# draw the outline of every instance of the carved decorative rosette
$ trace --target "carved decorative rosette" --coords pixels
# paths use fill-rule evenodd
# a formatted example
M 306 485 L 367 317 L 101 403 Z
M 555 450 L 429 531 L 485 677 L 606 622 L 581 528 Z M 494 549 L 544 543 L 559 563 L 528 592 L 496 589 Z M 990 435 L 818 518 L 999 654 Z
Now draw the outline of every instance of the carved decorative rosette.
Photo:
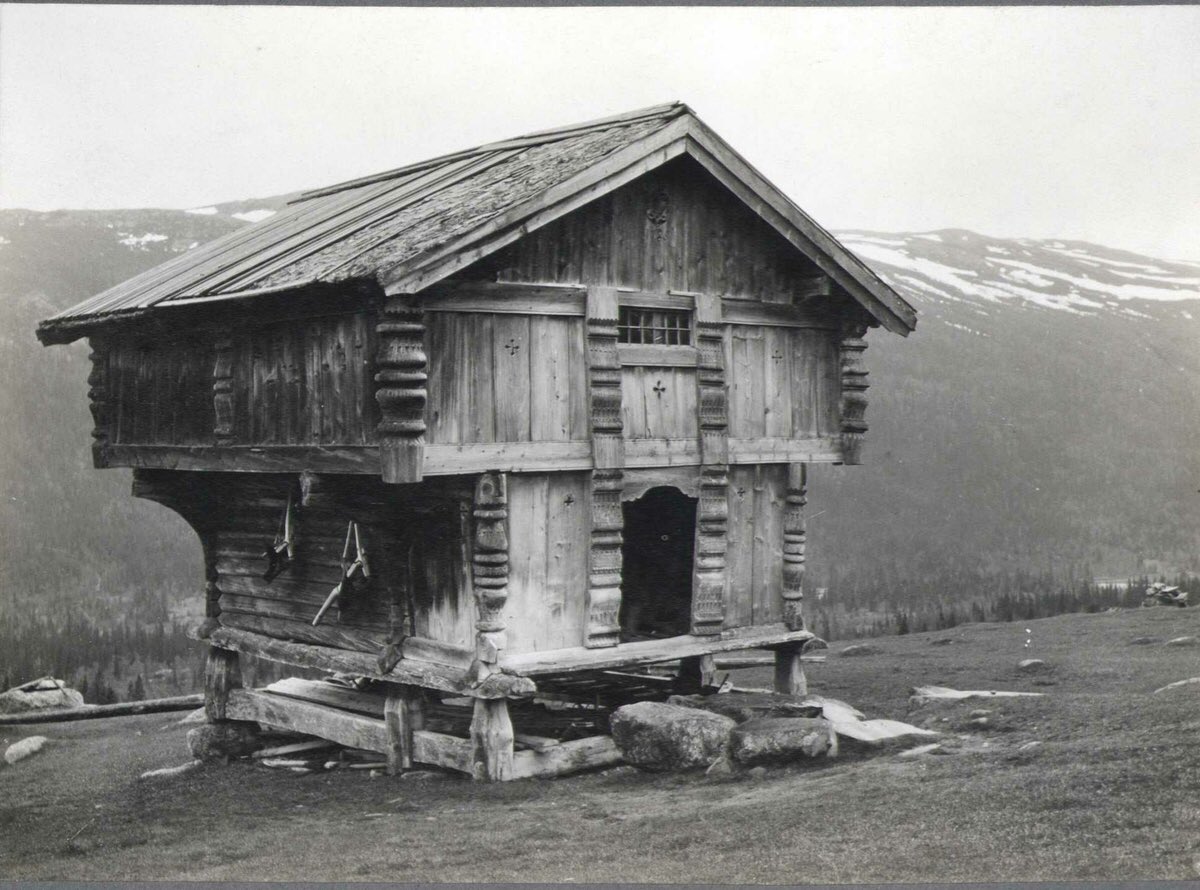
M 424 415 L 427 398 L 427 359 L 424 349 L 425 327 L 421 311 L 395 302 L 386 308 L 382 319 L 376 326 L 379 343 L 378 348 L 375 398 L 380 407 L 382 417 L 377 427 L 380 443 L 383 482 L 394 483 L 421 481 L 426 424 Z
M 499 659 L 499 654 L 506 646 L 504 610 L 508 595 L 509 553 L 507 522 L 508 515 L 507 504 L 506 475 L 498 473 L 487 473 L 480 476 L 476 484 L 473 503 L 474 535 L 472 559 L 473 565 L 473 584 L 477 615 L 475 626 L 476 634 L 476 656 L 482 663 L 496 663 Z
M 855 465 L 861 463 L 861 448 L 863 439 L 868 427 L 864 419 L 867 404 L 868 372 L 864 367 L 863 353 L 867 347 L 865 336 L 867 328 L 865 324 L 856 322 L 844 325 L 840 346 L 841 368 L 841 428 L 844 464 Z
M 802 607 L 806 554 L 806 529 L 804 511 L 806 503 L 806 464 L 791 464 L 788 468 L 788 480 L 783 521 L 783 557 L 782 580 L 783 620 L 789 630 L 804 630 Z
M 723 466 L 704 466 L 701 472 L 700 493 L 697 517 L 697 543 L 695 561 L 695 583 L 692 612 L 692 633 L 698 635 L 716 634 L 721 631 L 725 617 L 726 564 L 728 520 L 728 483 L 727 468 Z
M 90 411 L 93 419 L 92 446 L 95 467 L 103 467 L 106 463 L 106 450 L 110 440 L 110 420 L 108 356 L 109 348 L 107 341 L 99 337 L 89 337 L 90 350 L 89 357 L 92 365 L 87 381 L 89 387 L 88 394 Z
M 234 353 L 232 336 L 226 334 L 218 337 L 214 345 L 214 357 L 213 378 L 214 436 L 216 445 L 222 446 L 234 444 L 234 414 L 235 410 L 233 384 L 233 359 Z
M 591 649 L 619 644 L 622 570 L 623 516 L 621 502 L 624 474 L 619 470 L 594 470 L 592 481 L 591 504 L 591 530 L 589 560 L 589 581 L 586 602 L 586 624 L 585 645 Z

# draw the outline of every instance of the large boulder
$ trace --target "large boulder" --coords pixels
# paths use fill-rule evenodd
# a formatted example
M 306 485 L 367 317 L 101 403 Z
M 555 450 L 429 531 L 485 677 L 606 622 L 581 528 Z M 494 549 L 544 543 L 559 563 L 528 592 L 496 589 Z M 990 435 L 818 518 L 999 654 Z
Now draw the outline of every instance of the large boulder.
M 64 681 L 49 677 L 43 677 L 0 693 L 0 714 L 13 714 L 44 709 L 78 708 L 84 706 L 84 700 L 81 693 L 66 686 Z
M 736 727 L 731 734 L 731 754 L 734 760 L 743 765 L 787 762 L 800 759 L 837 755 L 837 737 L 830 723 L 822 718 L 761 718 L 751 720 Z
M 709 695 L 675 695 L 668 698 L 668 704 L 700 709 L 723 715 L 739 723 L 758 718 L 779 717 L 820 717 L 823 709 L 819 703 L 808 701 L 797 701 L 793 696 L 768 692 L 729 692 Z
M 187 737 L 189 748 L 194 758 L 203 761 L 213 761 L 248 756 L 263 746 L 257 724 L 237 721 L 204 724 L 189 731 Z
M 708 767 L 728 751 L 730 734 L 736 723 L 728 717 L 705 710 L 673 704 L 653 702 L 641 702 L 621 707 L 614 712 L 610 721 L 612 738 L 626 761 L 640 768 L 655 771 L 680 770 Z

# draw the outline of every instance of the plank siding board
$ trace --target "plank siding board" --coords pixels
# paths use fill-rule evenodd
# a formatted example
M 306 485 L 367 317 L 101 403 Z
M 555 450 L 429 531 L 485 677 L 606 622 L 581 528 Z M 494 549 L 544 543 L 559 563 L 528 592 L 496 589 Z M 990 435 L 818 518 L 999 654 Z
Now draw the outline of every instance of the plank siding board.
M 495 440 L 509 442 L 530 441 L 531 392 L 530 317 L 498 314 L 492 317 L 493 338 L 491 342 L 492 366 L 492 390 L 495 409 Z M 477 349 L 487 349 L 487 340 L 476 344 Z
M 755 554 L 753 598 L 753 623 L 759 626 L 782 621 L 782 553 L 783 533 L 782 524 L 786 478 L 786 465 L 768 465 L 756 468 L 755 507 Z
M 726 602 L 725 628 L 748 627 L 753 621 L 753 545 L 756 528 L 754 467 L 735 466 L 730 468 L 729 477 L 730 492 L 726 558 L 728 586 Z
M 530 320 L 530 358 L 529 367 L 530 435 L 531 441 L 568 441 L 571 437 L 570 346 L 572 320 L 543 317 Z
M 790 437 L 793 433 L 790 377 L 791 353 L 789 333 L 786 329 L 763 327 L 764 347 L 763 377 L 765 382 L 765 400 L 764 435 L 768 437 Z
M 818 268 L 795 251 L 783 236 L 707 174 L 698 163 L 689 158 L 679 158 L 560 219 L 550 223 L 476 264 L 483 278 L 494 274 L 497 280 L 611 285 L 649 290 L 705 291 L 735 298 L 787 302 L 792 293 L 808 288 Z M 666 219 L 658 225 L 646 214 L 651 207 Z

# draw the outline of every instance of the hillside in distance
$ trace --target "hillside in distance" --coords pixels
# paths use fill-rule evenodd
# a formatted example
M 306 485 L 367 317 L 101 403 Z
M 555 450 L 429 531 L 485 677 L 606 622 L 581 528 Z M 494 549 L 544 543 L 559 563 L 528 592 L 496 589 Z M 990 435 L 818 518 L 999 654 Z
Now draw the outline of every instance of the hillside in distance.
M 1200 381 L 1200 265 L 1158 260 L 1078 242 L 1001 240 L 960 230 L 917 234 L 843 233 L 844 241 L 914 304 L 922 316 L 916 333 L 907 339 L 873 330 L 866 355 L 872 383 L 864 466 L 815 469 L 810 490 L 810 563 L 815 585 L 836 577 L 926 578 L 952 571 L 1019 569 L 1132 574 L 1143 564 L 1198 569 L 1200 406 L 1195 385 Z M 0 409 L 7 421 L 0 429 L 0 618 L 8 605 L 94 610 L 135 590 L 194 592 L 200 587 L 200 552 L 189 529 L 165 508 L 129 497 L 129 471 L 90 468 L 86 343 L 43 350 L 33 335 L 38 320 L 177 254 L 275 211 L 285 199 L 272 198 L 191 209 L 41 212 L 0 210 Z
M 1097 577 L 1200 568 L 1200 264 L 1166 261 L 1078 241 L 991 238 L 961 229 L 914 234 L 843 232 L 838 237 L 920 311 L 918 330 L 907 341 L 872 331 L 866 356 L 872 382 L 864 466 L 817 472 L 811 499 L 815 506 L 810 535 L 816 572 L 867 570 L 911 579 L 956 570 L 1092 571 Z

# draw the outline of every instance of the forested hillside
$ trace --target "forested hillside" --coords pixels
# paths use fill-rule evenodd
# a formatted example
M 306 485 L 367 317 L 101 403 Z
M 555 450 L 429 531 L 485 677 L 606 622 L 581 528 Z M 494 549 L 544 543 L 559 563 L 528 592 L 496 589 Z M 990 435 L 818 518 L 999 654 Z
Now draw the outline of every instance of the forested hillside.
M 916 333 L 906 339 L 875 330 L 866 357 L 871 383 L 865 463 L 858 468 L 817 467 L 810 486 L 810 591 L 826 588 L 812 608 L 894 610 L 1019 595 L 1023 589 L 1088 578 L 1200 571 L 1200 266 L 1162 261 L 1080 243 L 999 240 L 959 230 L 915 235 L 845 233 L 844 240 L 915 305 L 922 316 Z M 86 672 L 94 689 L 99 669 L 121 697 L 133 693 L 131 667 L 149 683 L 189 685 L 178 664 L 194 658 L 179 629 L 185 612 L 199 610 L 200 551 L 189 528 L 167 509 L 129 497 L 130 471 L 91 469 L 86 343 L 44 350 L 33 336 L 38 320 L 189 248 L 270 213 L 281 198 L 192 210 L 0 212 L 0 417 L 0 528 L 0 681 L 42 671 Z

